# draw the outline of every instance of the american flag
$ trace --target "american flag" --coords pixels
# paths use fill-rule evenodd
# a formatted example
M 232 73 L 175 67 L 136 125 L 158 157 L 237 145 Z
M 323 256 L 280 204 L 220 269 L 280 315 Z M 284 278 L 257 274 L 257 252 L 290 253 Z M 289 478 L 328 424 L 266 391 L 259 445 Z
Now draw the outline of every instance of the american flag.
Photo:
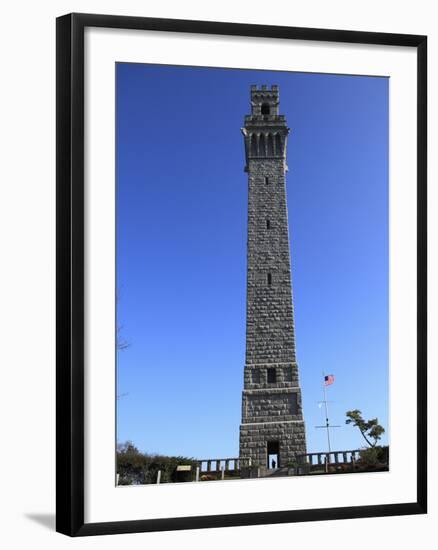
M 330 374 L 324 376 L 324 385 L 327 386 L 333 384 L 335 379 L 334 375 Z

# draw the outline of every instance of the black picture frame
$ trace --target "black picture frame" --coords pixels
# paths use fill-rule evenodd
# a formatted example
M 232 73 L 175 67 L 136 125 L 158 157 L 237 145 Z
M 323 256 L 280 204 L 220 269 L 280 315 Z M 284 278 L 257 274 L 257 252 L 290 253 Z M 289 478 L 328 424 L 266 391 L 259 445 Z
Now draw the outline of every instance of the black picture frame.
M 57 95 L 56 106 L 57 128 L 56 172 L 57 182 L 57 332 L 56 410 L 57 462 L 56 530 L 70 536 L 76 536 L 283 523 L 427 513 L 427 416 L 426 412 L 427 386 L 427 200 L 426 177 L 427 155 L 427 36 L 303 28 L 201 21 L 180 20 L 73 13 L 57 18 L 57 60 Z M 415 47 L 417 54 L 417 331 L 417 500 L 411 503 L 302 510 L 154 519 L 88 524 L 84 522 L 84 203 L 84 31 L 86 27 L 99 27 L 286 39 Z

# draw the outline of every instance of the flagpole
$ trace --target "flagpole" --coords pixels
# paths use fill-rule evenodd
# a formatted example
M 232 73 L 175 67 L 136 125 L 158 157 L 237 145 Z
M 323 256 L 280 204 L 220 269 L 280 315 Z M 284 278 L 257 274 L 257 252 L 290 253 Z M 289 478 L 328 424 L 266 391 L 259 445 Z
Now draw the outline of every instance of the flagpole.
M 328 408 L 326 392 L 325 375 L 324 370 L 323 373 L 323 387 L 324 403 L 325 407 L 326 425 L 327 435 L 328 445 L 328 449 L 329 453 L 331 452 L 330 431 L 329 427 L 330 429 L 328 414 Z

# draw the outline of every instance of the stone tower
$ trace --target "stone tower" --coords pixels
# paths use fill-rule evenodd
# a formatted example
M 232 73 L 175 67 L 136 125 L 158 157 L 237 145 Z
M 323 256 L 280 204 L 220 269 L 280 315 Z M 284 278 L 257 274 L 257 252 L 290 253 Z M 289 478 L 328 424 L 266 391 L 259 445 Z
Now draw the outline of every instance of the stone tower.
M 306 453 L 305 431 L 295 348 L 295 336 L 285 179 L 287 137 L 289 132 L 284 115 L 279 114 L 279 87 L 274 85 L 270 88 L 251 86 L 251 115 L 246 116 L 243 130 L 248 178 L 247 302 L 246 325 L 246 362 L 244 370 L 244 388 L 242 398 L 242 421 L 240 429 L 240 458 L 251 458 L 252 462 L 271 469 L 274 459 L 276 467 L 286 466 L 295 459 L 295 455 Z

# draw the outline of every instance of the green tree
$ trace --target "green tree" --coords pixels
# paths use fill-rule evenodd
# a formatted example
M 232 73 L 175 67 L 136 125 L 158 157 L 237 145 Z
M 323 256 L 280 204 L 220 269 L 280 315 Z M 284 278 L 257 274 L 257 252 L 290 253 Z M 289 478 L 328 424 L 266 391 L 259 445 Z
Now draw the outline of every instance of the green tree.
M 353 426 L 358 427 L 363 437 L 370 447 L 375 447 L 380 439 L 382 435 L 385 431 L 383 427 L 378 423 L 378 419 L 376 418 L 366 421 L 363 419 L 361 411 L 357 409 L 346 412 L 347 419 L 345 424 L 353 424 Z

